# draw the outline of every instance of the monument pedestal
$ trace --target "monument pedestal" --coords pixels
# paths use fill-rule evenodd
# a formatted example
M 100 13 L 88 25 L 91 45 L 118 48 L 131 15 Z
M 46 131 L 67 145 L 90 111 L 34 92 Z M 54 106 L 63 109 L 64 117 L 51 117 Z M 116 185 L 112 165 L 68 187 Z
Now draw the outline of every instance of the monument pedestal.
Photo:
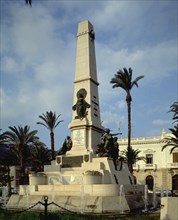
M 92 157 L 88 154 L 84 155 L 72 156 L 58 156 L 54 165 L 46 165 L 44 173 L 32 174 L 30 176 L 30 186 L 20 186 L 19 195 L 12 195 L 6 207 L 8 209 L 26 209 L 28 204 L 29 207 L 34 205 L 39 201 L 43 201 L 44 196 L 48 196 L 48 202 L 54 202 L 60 206 L 71 211 L 78 212 L 106 213 L 123 211 L 127 212 L 131 210 L 144 207 L 144 185 L 135 185 L 130 182 L 132 178 L 125 163 L 119 162 L 116 170 L 112 159 L 105 157 L 102 158 Z M 42 210 L 45 208 L 39 204 L 33 207 L 33 210 Z M 48 210 L 56 211 L 60 211 L 59 207 L 50 207 L 49 205 Z M 123 186 L 121 192 L 121 186 Z

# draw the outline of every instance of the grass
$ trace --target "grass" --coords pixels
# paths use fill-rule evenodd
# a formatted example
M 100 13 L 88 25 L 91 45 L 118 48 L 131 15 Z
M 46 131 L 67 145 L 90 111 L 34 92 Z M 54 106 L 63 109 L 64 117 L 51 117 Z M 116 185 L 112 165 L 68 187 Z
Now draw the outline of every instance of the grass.
M 48 219 L 46 220 L 113 220 L 111 219 L 118 220 L 159 220 L 159 214 L 157 215 L 142 214 L 123 215 L 111 215 L 95 215 L 71 213 L 66 213 L 57 212 L 53 213 L 48 213 Z M 40 212 L 29 211 L 23 212 L 19 212 L 3 210 L 0 210 L 0 220 L 44 220 L 44 213 Z

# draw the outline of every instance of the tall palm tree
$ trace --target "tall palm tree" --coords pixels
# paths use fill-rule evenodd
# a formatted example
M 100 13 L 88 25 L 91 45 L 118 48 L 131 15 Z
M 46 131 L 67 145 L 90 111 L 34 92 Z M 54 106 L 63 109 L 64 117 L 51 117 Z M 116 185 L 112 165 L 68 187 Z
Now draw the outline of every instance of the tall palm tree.
M 122 152 L 122 156 L 123 156 L 126 162 L 128 162 L 128 159 L 130 164 L 130 169 L 129 169 L 132 175 L 133 173 L 133 164 L 134 164 L 138 161 L 142 160 L 144 161 L 147 159 L 143 156 L 139 156 L 139 153 L 142 152 L 138 149 L 134 150 L 131 146 L 129 152 L 127 148 L 127 150 L 123 150 Z
M 126 93 L 127 110 L 128 112 L 128 151 L 130 150 L 131 146 L 131 103 L 132 99 L 131 94 L 131 89 L 132 89 L 134 85 L 138 87 L 138 81 L 144 77 L 143 75 L 138 77 L 134 80 L 132 82 L 132 70 L 130 67 L 128 70 L 125 68 L 122 69 L 124 70 L 120 70 L 113 76 L 115 77 L 111 79 L 110 83 L 113 84 L 112 88 L 122 88 Z M 128 159 L 128 165 L 130 168 L 130 162 Z
M 3 134 L 5 138 L 6 143 L 8 143 L 11 147 L 11 149 L 14 154 L 15 155 L 18 162 L 18 164 L 20 168 L 20 184 L 23 184 L 25 172 L 25 166 L 28 161 L 28 160 L 30 157 L 30 147 L 32 147 L 36 141 L 39 141 L 39 138 L 35 135 L 37 134 L 37 130 L 34 130 L 30 131 L 30 127 L 26 125 L 25 127 L 20 126 L 16 127 L 9 127 L 10 131 L 7 131 Z
M 60 123 L 64 121 L 62 120 L 58 121 L 58 119 L 61 115 L 56 116 L 56 113 L 51 111 L 47 112 L 42 114 L 42 115 L 39 116 L 40 120 L 41 118 L 43 122 L 38 122 L 36 123 L 44 126 L 48 129 L 50 130 L 50 134 L 51 150 L 51 156 L 52 160 L 56 159 L 55 158 L 54 150 L 55 152 L 54 145 L 54 130 L 59 124 Z

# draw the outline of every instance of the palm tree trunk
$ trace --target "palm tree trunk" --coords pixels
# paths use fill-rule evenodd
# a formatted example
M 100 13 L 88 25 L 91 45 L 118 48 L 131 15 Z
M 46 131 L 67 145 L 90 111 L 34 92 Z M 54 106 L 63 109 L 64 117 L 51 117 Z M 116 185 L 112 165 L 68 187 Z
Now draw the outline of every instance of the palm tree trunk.
M 50 133 L 51 145 L 51 157 L 53 161 L 55 159 L 54 152 L 54 132 L 51 131 Z
M 130 149 L 131 145 L 131 102 L 128 102 L 128 146 Z
M 128 110 L 128 150 L 127 148 L 128 152 L 128 156 L 127 160 L 128 158 L 127 164 L 128 162 L 128 167 L 131 173 L 132 172 L 133 174 L 133 170 L 130 156 L 131 146 L 131 103 L 132 99 L 130 93 L 128 93 L 126 97 L 127 106 Z
M 24 171 L 23 158 L 22 153 L 20 153 L 20 158 L 19 171 L 19 184 L 22 185 L 24 184 Z
M 8 194 L 10 197 L 11 193 L 11 182 L 10 169 L 9 165 L 7 166 L 8 172 Z

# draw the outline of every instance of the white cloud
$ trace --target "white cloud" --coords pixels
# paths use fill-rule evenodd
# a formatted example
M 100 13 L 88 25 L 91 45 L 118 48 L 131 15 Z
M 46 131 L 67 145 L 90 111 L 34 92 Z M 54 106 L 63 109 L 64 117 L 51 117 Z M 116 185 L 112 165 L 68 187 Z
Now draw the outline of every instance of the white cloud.
M 117 132 L 121 125 L 121 124 L 125 124 L 126 120 L 125 117 L 120 115 L 116 113 L 114 113 L 110 111 L 109 112 L 103 111 L 105 112 L 101 113 L 101 118 L 103 121 L 103 126 L 106 128 L 108 128 L 115 132 L 115 131 Z
M 173 30 L 174 13 L 169 14 L 170 6 L 166 3 L 156 3 L 156 8 L 153 2 L 140 3 L 136 2 L 114 1 L 101 1 L 95 2 L 89 1 L 81 2 L 65 1 L 57 2 L 41 1 L 43 2 L 35 2 L 32 8 L 24 6 L 19 2 L 3 5 L 2 38 L 2 67 L 1 65 L 3 83 L 2 86 L 2 111 L 1 115 L 3 128 L 9 125 L 17 125 L 23 121 L 27 123 L 35 124 L 39 114 L 49 110 L 55 111 L 59 114 L 62 114 L 61 118 L 65 120 L 63 127 L 67 128 L 69 122 L 72 114 L 73 84 L 75 69 L 75 55 L 77 24 L 82 20 L 89 19 L 94 26 L 96 34 L 96 57 L 99 86 L 101 116 L 104 126 L 111 128 L 114 132 L 119 128 L 121 123 L 127 128 L 127 112 L 123 109 L 126 107 L 124 90 L 118 89 L 113 89 L 110 80 L 119 69 L 125 67 L 133 67 L 134 78 L 138 75 L 145 75 L 145 79 L 140 83 L 147 89 L 149 85 L 159 83 L 165 79 L 170 78 L 171 74 L 177 73 L 177 45 Z M 152 126 L 162 126 L 167 121 L 165 118 L 153 121 L 160 112 L 161 96 L 166 104 L 165 94 L 160 94 L 159 100 L 155 100 L 156 104 L 148 108 L 149 104 L 145 104 L 145 114 L 154 116 L 153 118 L 149 117 L 149 120 L 153 122 Z M 150 103 L 150 92 L 141 94 L 146 97 L 145 103 Z M 166 90 L 170 90 L 170 86 L 165 89 L 167 100 L 170 99 Z M 66 129 L 62 129 L 63 135 L 66 135 Z M 164 14 L 162 11 L 167 7 L 168 10 Z M 150 9 L 152 7 L 154 14 Z M 134 120 L 138 121 L 136 117 Z
M 19 71 L 19 68 L 18 63 L 13 59 L 15 58 L 9 57 L 4 57 L 2 61 L 2 65 L 1 67 L 2 71 L 4 71 L 8 73 L 9 74 L 14 74 L 14 73 Z
M 126 102 L 122 100 L 118 102 L 118 108 L 120 109 L 124 109 L 126 106 Z
M 153 123 L 152 121 L 153 125 L 160 125 L 158 126 L 162 125 L 160 126 L 169 125 L 171 124 L 171 121 L 159 119 L 155 119 L 154 121 L 153 119 Z

